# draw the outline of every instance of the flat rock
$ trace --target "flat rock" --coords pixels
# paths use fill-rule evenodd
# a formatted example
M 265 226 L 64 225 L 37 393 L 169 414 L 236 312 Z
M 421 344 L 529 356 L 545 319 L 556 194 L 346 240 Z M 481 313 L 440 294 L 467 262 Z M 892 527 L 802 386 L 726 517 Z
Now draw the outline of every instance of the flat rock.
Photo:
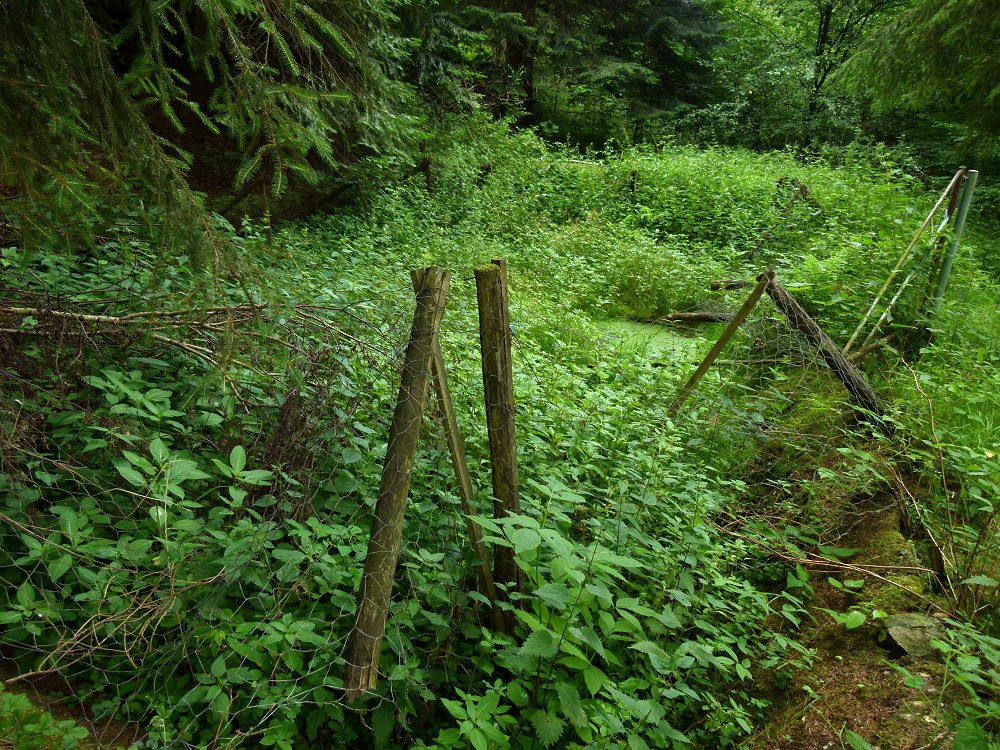
M 880 644 L 897 657 L 905 655 L 920 659 L 939 659 L 942 653 L 931 645 L 931 641 L 944 637 L 940 622 L 921 613 L 903 613 L 889 616 L 885 622 L 885 630 L 879 637 Z

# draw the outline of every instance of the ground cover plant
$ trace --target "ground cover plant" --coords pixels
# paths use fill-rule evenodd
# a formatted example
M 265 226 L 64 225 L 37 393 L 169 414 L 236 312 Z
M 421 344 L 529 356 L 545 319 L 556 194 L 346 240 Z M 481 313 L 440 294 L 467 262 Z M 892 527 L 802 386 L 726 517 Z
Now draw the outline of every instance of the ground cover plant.
M 955 706 L 946 719 L 986 747 L 1000 717 L 996 693 L 996 431 L 1000 402 L 994 394 L 996 285 L 976 261 L 989 238 L 969 232 L 953 294 L 923 352 L 888 353 L 868 370 L 874 384 L 902 404 L 893 414 L 907 439 L 870 451 L 870 435 L 840 418 L 845 398 L 813 361 L 793 388 L 778 368 L 707 380 L 691 408 L 672 420 L 665 410 L 698 357 L 656 357 L 618 332 L 678 310 L 733 308 L 740 294 L 712 295 L 708 282 L 773 269 L 835 336 L 845 339 L 933 200 L 878 149 L 840 166 L 794 154 L 680 147 L 582 155 L 552 149 L 534 136 L 472 117 L 427 145 L 433 180 L 421 174 L 390 182 L 353 210 L 281 226 L 225 227 L 235 255 L 220 272 L 159 252 L 137 220 L 110 225 L 90 255 L 67 254 L 58 245 L 3 249 L 3 400 L 0 404 L 0 563 L 2 650 L 21 682 L 58 676 L 69 703 L 87 708 L 79 723 L 134 722 L 142 731 L 136 747 L 743 747 L 813 655 L 798 629 L 811 623 L 809 574 L 786 557 L 829 546 L 807 529 L 820 505 L 802 504 L 778 537 L 728 523 L 754 499 L 761 456 L 777 448 L 805 463 L 811 440 L 837 444 L 827 483 L 874 495 L 894 470 L 907 473 L 931 537 L 945 545 L 949 586 L 939 595 L 953 622 L 942 642 Z M 492 545 L 512 545 L 526 580 L 511 636 L 491 630 L 440 429 L 427 419 L 415 472 L 377 692 L 351 707 L 342 700 L 344 655 L 412 309 L 411 269 L 436 263 L 455 272 L 442 334 L 443 347 L 483 511 L 490 506 L 472 269 L 500 256 L 509 260 L 523 513 L 481 523 Z M 786 415 L 773 410 L 775 392 L 793 405 Z

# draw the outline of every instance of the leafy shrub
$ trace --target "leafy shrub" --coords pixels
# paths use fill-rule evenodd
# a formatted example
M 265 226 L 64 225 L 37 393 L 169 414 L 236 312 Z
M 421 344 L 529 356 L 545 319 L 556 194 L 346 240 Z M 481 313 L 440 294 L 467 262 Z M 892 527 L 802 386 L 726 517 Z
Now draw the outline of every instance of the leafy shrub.
M 48 750 L 53 747 L 66 748 L 75 748 L 80 746 L 80 742 L 89 738 L 89 732 L 71 719 L 58 720 L 49 712 L 35 706 L 25 695 L 9 692 L 0 683 L 0 743 L 21 750 Z

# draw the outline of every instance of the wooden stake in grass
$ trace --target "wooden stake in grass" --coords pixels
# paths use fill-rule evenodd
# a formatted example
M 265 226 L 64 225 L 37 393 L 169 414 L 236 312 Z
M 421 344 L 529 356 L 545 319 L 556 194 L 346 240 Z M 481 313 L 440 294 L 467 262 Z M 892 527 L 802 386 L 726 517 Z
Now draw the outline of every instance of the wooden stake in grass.
M 716 342 L 688 381 L 675 398 L 668 408 L 668 415 L 675 416 L 680 408 L 694 390 L 700 380 L 710 369 L 712 365 L 734 334 L 747 318 L 757 304 L 763 294 L 768 279 L 773 273 L 769 271 L 762 275 L 756 286 L 740 309 L 733 317 Z
M 422 270 L 417 296 L 417 304 L 406 353 L 401 383 L 391 430 L 361 583 L 358 591 L 356 620 L 345 650 L 346 667 L 344 683 L 346 701 L 352 702 L 365 692 L 376 687 L 381 646 L 402 533 L 404 514 L 432 366 L 435 340 L 442 320 L 450 277 L 449 272 L 436 266 Z
M 499 518 L 520 512 L 514 400 L 506 265 L 504 261 L 494 260 L 491 265 L 475 269 L 478 301 L 485 400 L 494 496 L 494 515 Z M 519 586 L 520 574 L 511 548 L 499 547 L 495 550 L 494 576 L 496 583 L 507 585 L 509 592 Z
M 497 593 L 490 565 L 490 560 L 479 525 L 472 518 L 478 514 L 471 502 L 475 495 L 465 453 L 463 437 L 457 419 L 447 377 L 439 336 L 435 336 L 432 345 L 432 372 L 441 420 L 445 433 L 460 498 L 471 543 L 478 558 L 476 572 L 480 590 L 488 599 L 491 605 L 494 628 L 504 633 L 506 624 L 497 606 Z M 426 269 L 413 271 L 412 277 L 415 292 L 421 287 Z

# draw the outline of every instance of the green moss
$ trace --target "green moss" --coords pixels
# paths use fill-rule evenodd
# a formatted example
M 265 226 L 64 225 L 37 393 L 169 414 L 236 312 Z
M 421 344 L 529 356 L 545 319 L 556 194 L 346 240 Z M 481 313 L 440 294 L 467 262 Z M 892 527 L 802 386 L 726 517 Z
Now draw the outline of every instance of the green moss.
M 864 561 L 869 564 L 878 565 L 897 565 L 909 567 L 918 565 L 913 545 L 895 528 L 887 528 L 868 539 L 864 547 Z
M 873 609 L 881 610 L 891 614 L 908 611 L 920 608 L 922 604 L 922 597 L 925 591 L 925 584 L 923 578 L 917 575 L 901 574 L 887 575 L 888 582 L 884 582 L 878 587 L 873 589 L 873 595 L 869 601 Z

